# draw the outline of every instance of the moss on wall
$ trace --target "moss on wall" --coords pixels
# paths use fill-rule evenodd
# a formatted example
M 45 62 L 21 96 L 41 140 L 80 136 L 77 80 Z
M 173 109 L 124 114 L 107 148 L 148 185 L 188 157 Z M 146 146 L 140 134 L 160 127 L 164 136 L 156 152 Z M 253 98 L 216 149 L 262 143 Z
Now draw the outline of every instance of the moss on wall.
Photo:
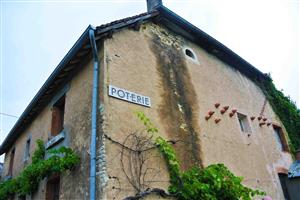
M 183 164 L 182 168 L 187 169 L 193 166 L 202 166 L 200 155 L 200 147 L 197 135 L 197 122 L 195 118 L 195 113 L 198 109 L 196 102 L 196 94 L 190 79 L 190 76 L 185 61 L 182 50 L 178 44 L 179 41 L 164 40 L 164 38 L 170 39 L 167 32 L 158 32 L 153 34 L 151 47 L 154 54 L 155 54 L 157 61 L 157 69 L 161 79 L 162 86 L 164 89 L 162 96 L 163 101 L 160 107 L 159 111 L 161 119 L 166 125 L 168 131 L 167 131 L 171 138 L 179 141 L 175 148 L 180 160 Z
M 290 97 L 284 95 L 282 91 L 277 90 L 272 80 L 268 80 L 262 80 L 258 83 L 260 87 L 261 87 L 272 107 L 276 114 L 280 119 L 284 126 L 288 134 L 290 141 L 289 145 L 293 153 L 295 150 L 300 148 L 300 111 L 296 106 L 294 102 L 290 99 Z

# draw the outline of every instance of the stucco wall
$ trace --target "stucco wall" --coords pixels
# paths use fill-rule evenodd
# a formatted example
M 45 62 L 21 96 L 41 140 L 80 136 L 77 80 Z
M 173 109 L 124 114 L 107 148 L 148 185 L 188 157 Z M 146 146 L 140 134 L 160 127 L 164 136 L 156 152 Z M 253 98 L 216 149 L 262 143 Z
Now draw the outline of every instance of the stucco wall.
M 139 31 L 125 30 L 115 33 L 112 38 L 106 40 L 104 45 L 105 53 L 105 88 L 104 92 L 105 112 L 105 133 L 114 140 L 123 143 L 129 134 L 141 130 L 142 126 L 134 115 L 134 111 L 143 111 L 153 122 L 159 130 L 159 134 L 167 139 L 180 141 L 174 145 L 181 162 L 182 169 L 186 169 L 195 164 L 206 166 L 215 163 L 224 163 L 237 175 L 245 177 L 244 184 L 256 188 L 262 189 L 275 199 L 283 199 L 282 193 L 277 175 L 276 169 L 280 167 L 287 169 L 292 161 L 288 153 L 281 152 L 277 148 L 272 126 L 259 126 L 258 120 L 250 121 L 251 116 L 259 116 L 263 106 L 265 98 L 260 89 L 250 80 L 236 70 L 220 61 L 196 45 L 180 37 L 161 27 L 150 23 L 142 26 Z M 121 160 L 122 147 L 106 139 L 107 161 L 108 176 L 116 178 L 109 179 L 106 189 L 106 199 L 120 199 L 133 194 L 137 191 L 131 185 L 125 175 Z M 150 97 L 152 106 L 148 108 L 116 99 L 108 96 L 107 88 L 109 84 Z M 161 156 L 155 156 L 157 152 L 149 153 L 156 160 L 146 164 L 151 168 L 158 168 L 158 179 L 149 175 L 148 179 L 153 181 L 150 186 L 155 187 L 167 188 L 168 174 L 165 170 L 165 164 Z M 249 136 L 241 131 L 236 113 L 232 118 L 228 114 L 233 109 L 237 109 L 242 114 L 247 115 L 252 132 Z M 269 104 L 267 103 L 264 114 L 268 121 L 280 124 Z M 192 60 L 183 53 L 186 47 L 191 49 L 197 57 L 197 61 Z M 215 112 L 211 119 L 206 122 L 205 117 L 210 110 Z M 220 114 L 220 108 L 229 105 L 229 109 L 224 115 Z M 219 110 L 214 107 L 214 103 L 221 103 Z M 222 119 L 217 125 L 214 121 L 215 117 Z
M 24 162 L 24 155 L 26 143 L 28 137 L 31 136 L 30 153 L 30 160 L 36 147 L 36 145 L 35 141 L 40 138 L 44 141 L 47 141 L 51 126 L 51 112 L 48 111 L 48 109 L 44 109 L 35 120 L 31 123 L 20 137 L 15 142 L 15 143 L 5 155 L 5 160 L 4 162 L 5 166 L 3 175 L 6 176 L 8 172 L 8 168 L 12 149 L 15 148 L 15 153 L 13 166 L 12 175 L 13 177 L 17 175 L 23 168 L 29 162 Z
M 68 173 L 64 174 L 61 178 L 61 194 L 60 199 L 88 199 L 89 195 L 89 180 L 90 158 L 90 145 L 91 123 L 91 113 L 93 70 L 93 63 L 91 59 L 89 62 L 82 64 L 81 69 L 75 77 L 71 81 L 71 85 L 70 89 L 67 93 L 65 109 L 65 128 L 68 132 L 70 136 L 70 146 L 80 157 L 80 165 L 71 172 L 73 173 Z
M 148 41 L 143 34 L 134 31 L 124 30 L 113 35 L 113 38 L 106 40 L 104 44 L 105 59 L 105 85 L 104 89 L 105 121 L 105 126 L 104 131 L 110 138 L 123 144 L 128 135 L 134 133 L 138 135 L 146 135 L 143 131 L 143 126 L 137 119 L 134 114 L 135 111 L 142 111 L 153 120 L 160 130 L 163 130 L 163 126 L 160 122 L 158 111 L 159 106 L 162 99 L 159 92 L 161 91 L 160 78 L 157 74 L 155 57 L 149 48 Z M 109 178 L 105 195 L 105 199 L 122 199 L 127 196 L 136 194 L 136 192 L 128 181 L 123 171 L 125 169 L 131 178 L 137 178 L 128 172 L 128 163 L 126 162 L 123 167 L 121 161 L 121 155 L 124 148 L 106 138 L 107 169 Z M 168 174 L 163 160 L 155 150 L 151 150 L 145 155 L 151 159 L 147 161 L 144 169 L 151 168 L 145 180 L 146 184 L 167 189 L 168 183 Z M 151 97 L 152 108 L 148 108 L 118 100 L 107 96 L 108 92 L 106 87 L 110 84 L 147 96 Z M 125 149 L 126 158 L 123 159 L 127 161 L 129 152 Z M 132 146 L 131 140 L 123 145 Z M 155 200 L 160 197 L 154 197 Z M 138 164 L 133 162 L 132 165 Z
M 265 98 L 261 90 L 250 80 L 237 71 L 221 62 L 201 49 L 192 44 L 187 42 L 186 45 L 192 48 L 195 52 L 199 60 L 199 65 L 187 59 L 187 64 L 190 68 L 193 84 L 196 85 L 196 92 L 199 99 L 198 104 L 200 108 L 199 121 L 201 132 L 199 136 L 203 150 L 203 161 L 205 166 L 214 163 L 220 162 L 224 163 L 236 174 L 244 177 L 245 184 L 255 188 L 261 188 L 275 199 L 283 199 L 282 193 L 277 174 L 277 168 L 283 168 L 288 169 L 292 161 L 291 156 L 287 153 L 278 150 L 275 138 L 275 134 L 272 126 L 259 126 L 259 122 L 257 118 L 263 108 Z M 229 117 L 229 111 L 222 115 L 219 110 L 224 106 L 229 106 L 229 110 L 234 109 L 247 116 L 251 130 L 250 134 L 241 131 L 237 116 Z M 264 114 L 268 121 L 277 124 L 281 124 L 267 102 Z M 204 119 L 209 110 L 216 111 L 211 119 L 207 121 Z M 214 108 L 214 103 L 220 103 L 221 105 L 219 109 Z M 213 120 L 216 118 L 222 119 L 217 125 Z M 256 116 L 255 121 L 250 119 L 251 116 Z

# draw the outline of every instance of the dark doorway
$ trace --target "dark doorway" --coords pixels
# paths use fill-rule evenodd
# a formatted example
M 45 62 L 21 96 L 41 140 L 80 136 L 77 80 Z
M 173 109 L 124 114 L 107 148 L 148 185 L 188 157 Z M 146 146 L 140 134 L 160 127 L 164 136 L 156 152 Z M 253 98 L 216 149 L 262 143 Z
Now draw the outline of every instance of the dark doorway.
M 47 181 L 46 190 L 46 200 L 59 200 L 60 188 L 60 177 L 61 176 L 57 175 L 52 177 Z
M 278 173 L 278 174 L 280 181 L 282 189 L 284 194 L 285 200 L 291 200 L 291 199 L 288 192 L 287 185 L 287 181 L 288 177 L 287 174 L 282 173 Z

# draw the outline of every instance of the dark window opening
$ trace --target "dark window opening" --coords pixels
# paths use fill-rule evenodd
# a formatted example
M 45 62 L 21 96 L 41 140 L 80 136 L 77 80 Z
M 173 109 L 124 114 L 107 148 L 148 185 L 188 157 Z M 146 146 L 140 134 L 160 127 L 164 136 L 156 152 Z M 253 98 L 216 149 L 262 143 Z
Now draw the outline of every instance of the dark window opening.
M 290 200 L 290 198 L 287 187 L 287 182 L 286 184 L 287 178 L 288 180 L 287 174 L 280 173 L 278 174 L 280 181 L 280 182 L 283 192 L 285 200 Z
M 8 171 L 8 176 L 12 176 L 13 167 L 14 161 L 15 152 L 15 148 L 11 151 L 10 155 L 10 159 Z
M 64 96 L 58 100 L 53 106 L 52 111 L 52 116 L 51 131 L 51 135 L 54 136 L 58 135 L 63 129 L 64 118 L 65 104 L 65 96 Z
M 243 132 L 245 131 L 245 129 L 241 118 L 237 119 L 239 120 L 240 127 Z
M 46 200 L 59 200 L 60 186 L 60 176 L 58 175 L 56 175 L 54 176 L 47 181 L 46 190 Z
M 30 147 L 31 139 L 29 139 L 31 138 L 27 139 L 25 149 L 24 160 L 27 160 L 30 156 Z
M 20 196 L 19 195 L 18 200 L 26 200 L 26 196 Z
M 274 125 L 273 124 L 274 134 L 275 132 L 275 137 L 278 149 L 281 151 L 289 151 L 288 145 L 283 132 L 281 127 Z
M 187 49 L 186 48 L 185 53 L 186 55 L 193 59 L 195 59 L 195 55 L 194 54 L 191 50 Z
M 15 194 L 11 194 L 11 196 L 10 194 L 8 199 L 11 200 L 15 200 Z

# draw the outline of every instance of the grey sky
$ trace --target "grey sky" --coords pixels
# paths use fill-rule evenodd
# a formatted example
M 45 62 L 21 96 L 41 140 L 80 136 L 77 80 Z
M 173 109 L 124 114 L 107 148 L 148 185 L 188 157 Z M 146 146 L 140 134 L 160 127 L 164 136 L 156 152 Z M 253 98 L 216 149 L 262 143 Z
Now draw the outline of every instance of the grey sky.
M 146 0 L 121 1 L 123 0 L 97 1 L 84 1 L 80 2 L 70 1 L 7 1 L 1 0 L 1 70 L 0 95 L 1 107 L 0 112 L 20 116 L 26 107 L 50 74 L 89 24 L 96 26 L 115 20 L 141 13 L 146 11 Z M 293 0 L 197 0 L 167 1 L 163 0 L 164 5 L 212 36 L 231 49 L 263 72 L 271 73 L 277 87 L 284 90 L 285 94 L 290 95 L 300 106 L 299 85 L 299 0 Z M 0 115 L 0 144 L 16 121 L 16 118 Z M 4 159 L 2 155 L 0 162 Z

